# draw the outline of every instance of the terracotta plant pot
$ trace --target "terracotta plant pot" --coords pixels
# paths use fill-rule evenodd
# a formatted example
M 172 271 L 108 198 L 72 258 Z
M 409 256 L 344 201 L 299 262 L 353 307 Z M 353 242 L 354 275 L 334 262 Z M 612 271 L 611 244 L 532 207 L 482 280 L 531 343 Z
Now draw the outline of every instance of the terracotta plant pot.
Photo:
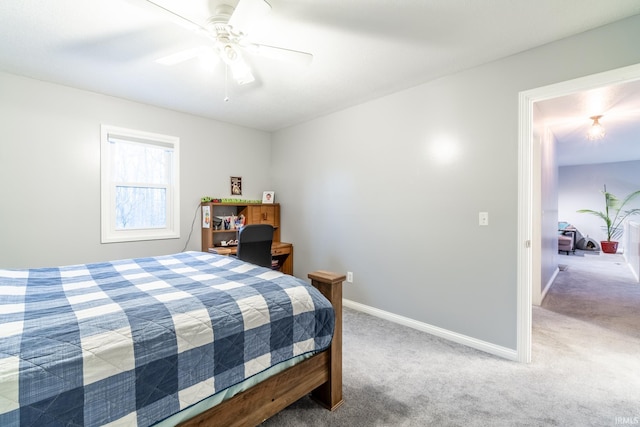
M 601 241 L 601 247 L 603 252 L 606 253 L 610 254 L 614 254 L 617 252 L 618 242 L 616 241 Z

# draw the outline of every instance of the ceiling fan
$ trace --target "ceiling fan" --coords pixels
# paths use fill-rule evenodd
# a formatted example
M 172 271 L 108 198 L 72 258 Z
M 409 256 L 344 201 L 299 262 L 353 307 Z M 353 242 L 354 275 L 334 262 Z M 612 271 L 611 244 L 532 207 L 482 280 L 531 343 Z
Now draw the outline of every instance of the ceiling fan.
M 204 23 L 198 23 L 162 5 L 159 0 L 135 0 L 137 4 L 144 3 L 150 5 L 178 24 L 204 35 L 213 43 L 208 46 L 201 46 L 174 53 L 156 61 L 166 65 L 172 65 L 199 56 L 205 56 L 213 50 L 224 63 L 237 83 L 241 85 L 253 82 L 255 78 L 250 67 L 243 57 L 243 52 L 249 52 L 271 58 L 309 64 L 314 57 L 311 53 L 257 43 L 250 41 L 247 36 L 249 29 L 271 10 L 271 6 L 264 0 L 239 0 L 236 7 L 213 0 L 209 0 L 209 9 L 212 14 Z

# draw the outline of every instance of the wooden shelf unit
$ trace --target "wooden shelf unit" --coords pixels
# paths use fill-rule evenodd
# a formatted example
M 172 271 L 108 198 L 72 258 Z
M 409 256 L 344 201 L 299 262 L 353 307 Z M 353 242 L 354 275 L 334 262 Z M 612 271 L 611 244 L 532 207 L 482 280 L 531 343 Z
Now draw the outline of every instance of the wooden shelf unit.
M 222 248 L 221 241 L 237 240 L 237 229 L 227 230 L 222 229 L 216 230 L 213 224 L 216 217 L 237 216 L 243 215 L 245 219 L 245 224 L 259 224 L 264 223 L 272 225 L 274 228 L 272 252 L 272 256 L 278 260 L 279 264 L 279 270 L 287 274 L 293 275 L 293 246 L 289 243 L 281 242 L 280 235 L 280 204 L 276 203 L 272 204 L 246 203 L 233 203 L 203 202 L 200 206 L 209 206 L 211 218 L 210 221 L 210 228 L 201 227 L 202 233 L 202 252 L 208 252 L 210 248 Z M 227 247 L 231 253 L 235 253 L 235 247 Z

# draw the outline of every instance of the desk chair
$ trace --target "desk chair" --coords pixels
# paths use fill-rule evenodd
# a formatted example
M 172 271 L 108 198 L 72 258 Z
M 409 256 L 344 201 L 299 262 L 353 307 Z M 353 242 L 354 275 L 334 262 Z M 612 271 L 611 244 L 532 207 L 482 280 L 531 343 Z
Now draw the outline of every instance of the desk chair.
M 273 226 L 268 224 L 249 224 L 241 228 L 238 234 L 238 238 L 237 255 L 238 259 L 264 267 L 271 267 L 271 249 L 273 237 Z

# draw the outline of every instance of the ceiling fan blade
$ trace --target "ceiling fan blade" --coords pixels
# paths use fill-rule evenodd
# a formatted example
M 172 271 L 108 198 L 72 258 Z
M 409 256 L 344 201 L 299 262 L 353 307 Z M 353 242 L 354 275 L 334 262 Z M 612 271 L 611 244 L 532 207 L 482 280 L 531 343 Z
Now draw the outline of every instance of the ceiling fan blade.
M 214 60 L 218 58 L 212 48 L 208 46 L 202 45 L 176 52 L 172 54 L 158 58 L 155 62 L 163 65 L 170 66 L 195 58 L 202 58 L 205 62 L 210 63 L 214 62 Z
M 271 10 L 271 6 L 264 0 L 240 0 L 237 5 L 228 23 L 235 31 L 239 31 L 246 34 L 250 31 L 252 26 L 257 22 Z
M 254 43 L 242 42 L 241 46 L 251 53 L 270 58 L 305 65 L 310 65 L 314 57 L 311 53 L 273 46 Z
M 167 20 L 167 19 L 179 25 L 184 28 L 207 35 L 209 35 L 208 30 L 204 27 L 187 18 L 182 16 L 151 0 L 124 0 L 130 3 L 144 9 L 150 13 L 163 19 Z

